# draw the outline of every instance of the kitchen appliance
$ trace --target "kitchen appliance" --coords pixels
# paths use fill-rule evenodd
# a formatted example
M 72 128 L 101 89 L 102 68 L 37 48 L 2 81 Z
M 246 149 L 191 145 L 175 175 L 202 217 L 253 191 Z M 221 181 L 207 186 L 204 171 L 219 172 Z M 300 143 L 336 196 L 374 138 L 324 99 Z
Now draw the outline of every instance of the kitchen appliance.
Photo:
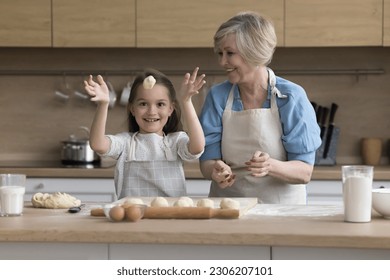
M 100 158 L 91 148 L 89 142 L 89 128 L 81 126 L 79 130 L 83 131 L 86 135 L 85 137 L 77 138 L 74 134 L 70 135 L 68 140 L 62 141 L 61 160 L 62 163 L 68 165 L 77 165 L 95 163 L 100 162 Z

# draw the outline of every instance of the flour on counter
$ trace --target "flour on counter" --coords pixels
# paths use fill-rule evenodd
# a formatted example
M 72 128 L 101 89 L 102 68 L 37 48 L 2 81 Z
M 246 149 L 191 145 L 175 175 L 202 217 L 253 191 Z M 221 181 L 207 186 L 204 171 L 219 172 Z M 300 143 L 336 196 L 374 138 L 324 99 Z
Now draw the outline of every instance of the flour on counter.
M 306 216 L 310 217 L 325 216 L 331 216 L 343 214 L 343 206 L 337 205 L 282 205 L 274 204 L 276 205 L 270 204 L 258 204 L 253 208 L 248 211 L 246 216 L 256 215 L 271 216 Z

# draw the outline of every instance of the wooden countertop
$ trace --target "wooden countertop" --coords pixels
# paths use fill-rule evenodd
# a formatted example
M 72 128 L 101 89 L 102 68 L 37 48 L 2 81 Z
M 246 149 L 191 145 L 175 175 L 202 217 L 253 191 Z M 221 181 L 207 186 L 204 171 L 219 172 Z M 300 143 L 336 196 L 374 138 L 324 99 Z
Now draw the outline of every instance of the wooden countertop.
M 142 220 L 136 223 L 121 222 L 117 223 L 110 222 L 104 217 L 93 217 L 89 215 L 90 208 L 97 205 L 88 205 L 81 212 L 74 214 L 67 213 L 65 209 L 36 209 L 26 205 L 23 215 L 18 217 L 1 217 L 0 242 L 64 242 L 107 243 L 179 244 L 249 245 L 270 246 L 336 247 L 345 248 L 373 248 L 390 249 L 390 221 L 383 218 L 374 213 L 372 221 L 368 223 L 347 223 L 343 221 L 342 208 L 338 206 L 287 206 L 258 204 L 244 216 L 239 219 L 231 220 Z
M 30 163 L 25 166 L 21 162 L 16 166 L 7 166 L 7 163 L 0 163 L 0 173 L 21 173 L 25 174 L 29 177 L 77 178 L 114 178 L 114 163 L 107 167 L 99 168 L 62 168 L 58 166 L 52 167 L 46 163 L 42 168 L 38 162 L 35 166 Z M 341 168 L 340 164 L 335 166 L 315 166 L 312 177 L 312 180 L 341 180 Z M 185 162 L 184 167 L 185 175 L 187 179 L 204 179 L 199 169 L 198 163 L 191 163 Z M 374 166 L 374 180 L 381 180 L 390 181 L 390 165 L 385 166 Z

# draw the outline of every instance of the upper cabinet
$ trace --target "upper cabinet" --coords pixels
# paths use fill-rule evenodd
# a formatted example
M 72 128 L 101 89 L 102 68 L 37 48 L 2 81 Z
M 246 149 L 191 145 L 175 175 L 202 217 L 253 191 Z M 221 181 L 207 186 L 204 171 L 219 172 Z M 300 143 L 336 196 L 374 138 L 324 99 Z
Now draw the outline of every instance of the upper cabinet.
M 52 0 L 53 20 L 53 47 L 135 47 L 135 0 L 111 0 L 107 1 L 95 0 Z
M 137 47 L 213 47 L 213 37 L 220 24 L 236 14 L 238 12 L 248 10 L 256 11 L 269 17 L 273 20 L 278 38 L 278 46 L 283 46 L 284 4 L 284 0 L 243 0 L 239 1 L 233 0 L 186 1 L 168 0 L 161 1 L 149 0 L 137 0 Z
M 390 46 L 390 0 L 366 0 L 362 1 L 350 0 L 324 0 L 320 1 L 304 0 L 210 0 L 206 1 L 150 0 L 9 0 L 0 2 L 0 47 L 126 47 L 153 48 L 212 47 L 214 35 L 220 24 L 241 11 L 252 10 L 268 16 L 274 23 L 278 40 L 278 47 L 324 47 L 355 46 Z
M 0 1 L 0 9 L 1 13 L 0 22 L 0 46 L 7 47 L 51 47 L 51 0 L 10 0 L 8 1 Z
M 390 46 L 390 0 L 384 0 L 384 11 L 383 15 L 384 15 L 383 34 L 383 46 Z
M 320 1 L 304 0 L 286 0 L 285 31 L 285 46 L 290 47 L 344 46 L 382 46 L 382 14 L 383 0 L 366 0 L 362 1 L 350 0 L 324 0 Z

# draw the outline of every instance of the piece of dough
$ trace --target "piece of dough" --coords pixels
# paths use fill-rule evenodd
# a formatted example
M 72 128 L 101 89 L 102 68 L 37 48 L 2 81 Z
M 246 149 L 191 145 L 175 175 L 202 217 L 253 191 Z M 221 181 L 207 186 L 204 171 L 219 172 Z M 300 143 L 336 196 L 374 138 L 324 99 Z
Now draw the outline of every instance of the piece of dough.
M 158 197 L 154 198 L 151 202 L 151 207 L 168 207 L 169 205 L 169 204 L 166 198 L 162 197 Z
M 140 198 L 130 198 L 126 200 L 125 200 L 123 204 L 123 206 L 129 206 L 139 204 L 144 204 L 143 200 Z
M 240 206 L 240 202 L 236 200 L 229 198 L 223 198 L 220 203 L 220 208 L 223 209 L 238 209 L 239 211 Z
M 194 204 L 193 200 L 189 197 L 180 197 L 176 202 L 175 200 L 174 206 L 179 207 L 193 207 L 194 205 Z
M 202 199 L 201 199 L 197 201 L 197 207 L 207 207 L 214 208 L 214 201 L 210 199 L 206 198 Z
M 44 193 L 37 193 L 32 197 L 31 201 L 34 207 L 39 208 L 62 209 L 73 207 L 76 207 L 81 205 L 81 201 L 78 199 L 66 193 L 57 192 L 52 194 Z
M 156 82 L 155 78 L 151 75 L 150 75 L 144 79 L 143 83 L 143 87 L 146 89 L 152 89 Z

